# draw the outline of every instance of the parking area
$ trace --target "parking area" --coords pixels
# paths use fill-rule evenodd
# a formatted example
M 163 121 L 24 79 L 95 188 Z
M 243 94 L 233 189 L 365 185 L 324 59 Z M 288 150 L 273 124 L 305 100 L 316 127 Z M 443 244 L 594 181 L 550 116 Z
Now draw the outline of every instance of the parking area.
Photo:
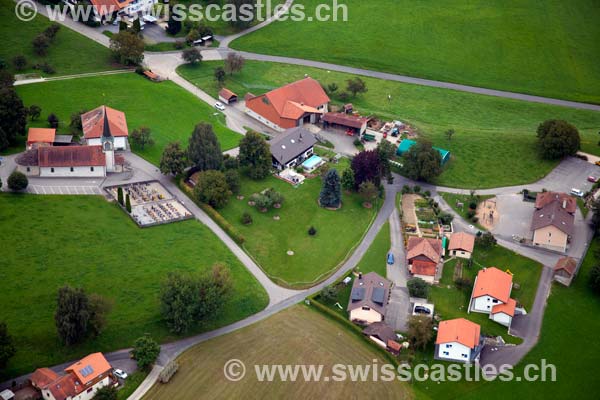
M 518 235 L 522 237 L 530 238 L 531 234 L 530 228 L 534 209 L 534 202 L 526 202 L 522 200 L 522 195 L 518 194 L 512 195 L 501 195 L 497 196 L 496 201 L 497 218 L 495 225 L 491 231 L 495 234 L 506 239 L 510 239 L 514 235 Z
M 600 177 L 600 167 L 590 162 L 587 162 L 574 157 L 570 157 L 561 162 L 557 167 L 535 185 L 536 188 L 531 190 L 540 190 L 544 188 L 548 190 L 560 191 L 568 193 L 573 188 L 579 189 L 585 192 L 591 190 L 593 183 L 587 181 L 588 176 Z
M 29 185 L 27 189 L 28 193 L 44 195 L 101 195 L 103 194 L 99 186 L 92 186 L 88 185 L 80 186 L 61 186 L 39 185 Z

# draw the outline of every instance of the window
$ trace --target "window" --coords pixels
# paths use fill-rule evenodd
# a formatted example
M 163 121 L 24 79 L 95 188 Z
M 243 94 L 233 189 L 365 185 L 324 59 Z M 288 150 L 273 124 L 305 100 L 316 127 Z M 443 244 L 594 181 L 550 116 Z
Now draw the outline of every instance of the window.
M 464 358 L 467 358 L 469 356 L 466 354 L 462 354 L 463 359 Z
M 498 303 L 498 301 L 499 300 L 495 299 L 494 298 L 493 303 Z
M 445 351 L 442 353 L 447 356 L 449 356 L 449 352 Z
M 53 167 L 51 169 L 51 173 L 54 173 L 55 171 Z
M 486 309 L 490 309 L 490 305 L 485 306 L 488 308 Z
M 94 166 L 90 167 L 90 171 L 93 172 L 94 171 L 94 167 L 92 167 Z
M 446 348 L 452 348 L 452 344 L 446 344 Z
M 28 167 L 26 168 L 27 172 L 30 172 L 30 167 Z
M 70 172 L 74 172 L 74 168 L 72 167 L 70 167 Z
M 365 306 L 364 307 L 363 305 L 362 310 L 369 311 L 370 311 L 370 308 Z

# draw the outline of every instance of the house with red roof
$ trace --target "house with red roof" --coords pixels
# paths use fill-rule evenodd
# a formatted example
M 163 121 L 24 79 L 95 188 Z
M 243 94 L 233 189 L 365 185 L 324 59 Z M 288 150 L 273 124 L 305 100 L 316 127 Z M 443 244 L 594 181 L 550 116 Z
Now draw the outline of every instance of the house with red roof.
M 52 146 L 55 140 L 56 134 L 56 129 L 52 128 L 29 128 L 27 140 L 26 145 L 26 149 L 29 150 L 36 146 Z
M 437 239 L 418 237 L 413 236 L 409 238 L 407 246 L 407 262 L 409 272 L 415 277 L 420 278 L 429 283 L 434 283 L 438 281 L 441 270 L 440 265 L 442 254 L 442 242 Z
M 85 357 L 76 363 L 68 367 L 64 370 L 65 374 L 59 374 L 47 368 L 42 368 L 38 369 L 31 375 L 30 380 L 33 387 L 40 391 L 43 399 L 52 400 L 91 400 L 95 395 L 97 390 L 108 385 L 115 385 L 117 382 L 112 375 L 112 367 L 105 358 L 102 353 L 94 353 Z
M 477 312 L 489 314 L 489 318 L 509 328 L 515 313 L 517 302 L 510 297 L 512 289 L 512 275 L 495 267 L 491 267 L 480 270 L 475 280 L 469 306 L 468 312 Z
M 88 146 L 102 145 L 108 139 L 113 142 L 113 150 L 124 150 L 128 148 L 128 130 L 126 118 L 123 112 L 104 105 L 103 105 L 81 115 L 82 126 L 84 138 Z
M 554 268 L 553 275 L 554 280 L 566 286 L 570 286 L 571 283 L 577 272 L 577 261 L 570 257 L 561 257 L 557 262 Z
M 475 240 L 475 236 L 465 232 L 458 232 L 452 234 L 449 241 L 448 250 L 449 255 L 466 259 L 471 259 L 474 248 Z
M 246 113 L 266 125 L 278 131 L 296 127 L 309 123 L 315 123 L 319 121 L 324 113 L 328 112 L 328 104 L 330 100 L 318 81 L 309 77 L 303 79 L 278 88 L 259 96 L 246 96 Z
M 439 323 L 437 336 L 435 344 L 435 350 L 434 359 L 453 361 L 469 363 L 478 361 L 481 351 L 484 346 L 481 330 L 479 325 L 464 318 L 457 318 L 459 319 L 446 320 Z
M 538 194 L 536 198 L 535 209 L 531 223 L 531 230 L 533 233 L 532 243 L 537 246 L 560 252 L 566 252 L 574 231 L 574 223 L 577 206 L 575 198 L 565 193 L 549 192 L 543 192 Z

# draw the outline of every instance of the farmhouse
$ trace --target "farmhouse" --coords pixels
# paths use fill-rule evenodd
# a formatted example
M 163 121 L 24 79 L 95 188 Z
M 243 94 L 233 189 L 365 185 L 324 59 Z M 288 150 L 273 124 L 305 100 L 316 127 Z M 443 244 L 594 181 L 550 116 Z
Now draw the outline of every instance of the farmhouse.
M 570 286 L 571 283 L 576 274 L 577 270 L 577 263 L 575 259 L 568 257 L 561 257 L 557 262 L 554 268 L 553 276 L 554 280 L 566 286 Z
M 489 314 L 490 318 L 495 321 L 510 328 L 515 313 L 516 305 L 516 301 L 510 298 L 512 287 L 512 275 L 497 268 L 493 267 L 481 269 L 475 280 L 469 306 L 468 312 L 477 312 Z
M 422 279 L 429 283 L 433 283 L 437 281 L 442 252 L 442 244 L 440 240 L 436 239 L 413 237 L 409 237 L 407 248 L 407 259 L 409 272 L 414 276 Z
M 434 359 L 463 362 L 471 362 L 478 361 L 481 351 L 484 346 L 483 339 L 480 334 L 480 326 L 477 324 L 463 318 L 441 321 L 439 324 L 437 337 L 435 345 L 435 350 Z
M 475 236 L 464 232 L 459 232 L 451 235 L 448 247 L 449 255 L 467 259 L 471 258 L 473 252 L 475 241 Z
M 568 195 L 563 193 L 546 192 L 538 194 L 531 224 L 531 229 L 533 233 L 533 237 L 532 244 L 560 252 L 566 252 L 574 229 L 574 214 L 577 207 L 575 199 Z
M 369 118 L 359 116 L 345 113 L 337 112 L 329 112 L 324 115 L 322 119 L 325 128 L 330 127 L 337 128 L 341 128 L 350 130 L 354 134 L 362 135 L 366 131 L 367 125 Z
M 317 141 L 315 137 L 312 133 L 300 127 L 289 129 L 273 138 L 269 143 L 273 166 L 279 170 L 283 170 L 287 168 L 292 168 L 301 164 L 307 159 L 313 155 L 314 146 Z
M 32 375 L 30 379 L 32 386 L 41 392 L 43 399 L 54 400 L 89 400 L 93 398 L 97 390 L 105 386 L 117 384 L 112 375 L 112 367 L 105 358 L 102 353 L 94 353 L 85 357 L 78 362 L 65 368 L 65 375 L 60 375 L 47 368 L 41 368 L 36 370 Z
M 383 321 L 385 318 L 386 307 L 389 301 L 391 282 L 374 272 L 370 272 L 364 275 L 360 274 L 358 278 L 354 280 L 347 310 L 350 314 L 350 320 L 357 323 L 365 325 Z
M 222 88 L 219 92 L 218 96 L 220 101 L 221 101 L 226 104 L 231 104 L 235 102 L 237 102 L 238 98 L 237 94 L 236 94 L 230 90 L 225 88 Z
M 122 112 L 103 105 L 82 115 L 81 117 L 84 137 L 87 145 L 104 145 L 104 142 L 110 141 L 114 150 L 124 150 L 128 148 L 128 131 L 125 114 Z
M 266 125 L 278 131 L 301 126 L 307 123 L 316 123 L 328 109 L 329 98 L 324 91 L 318 81 L 308 77 L 273 90 L 263 95 L 255 96 L 246 96 L 246 113 Z

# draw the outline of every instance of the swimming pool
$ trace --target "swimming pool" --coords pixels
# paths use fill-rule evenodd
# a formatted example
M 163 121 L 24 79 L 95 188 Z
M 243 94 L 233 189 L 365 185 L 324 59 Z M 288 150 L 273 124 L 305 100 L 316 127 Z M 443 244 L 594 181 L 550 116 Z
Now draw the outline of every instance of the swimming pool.
M 314 169 L 319 166 L 322 162 L 322 158 L 316 155 L 312 155 L 312 156 L 303 162 L 302 165 L 304 168 L 310 171 Z

